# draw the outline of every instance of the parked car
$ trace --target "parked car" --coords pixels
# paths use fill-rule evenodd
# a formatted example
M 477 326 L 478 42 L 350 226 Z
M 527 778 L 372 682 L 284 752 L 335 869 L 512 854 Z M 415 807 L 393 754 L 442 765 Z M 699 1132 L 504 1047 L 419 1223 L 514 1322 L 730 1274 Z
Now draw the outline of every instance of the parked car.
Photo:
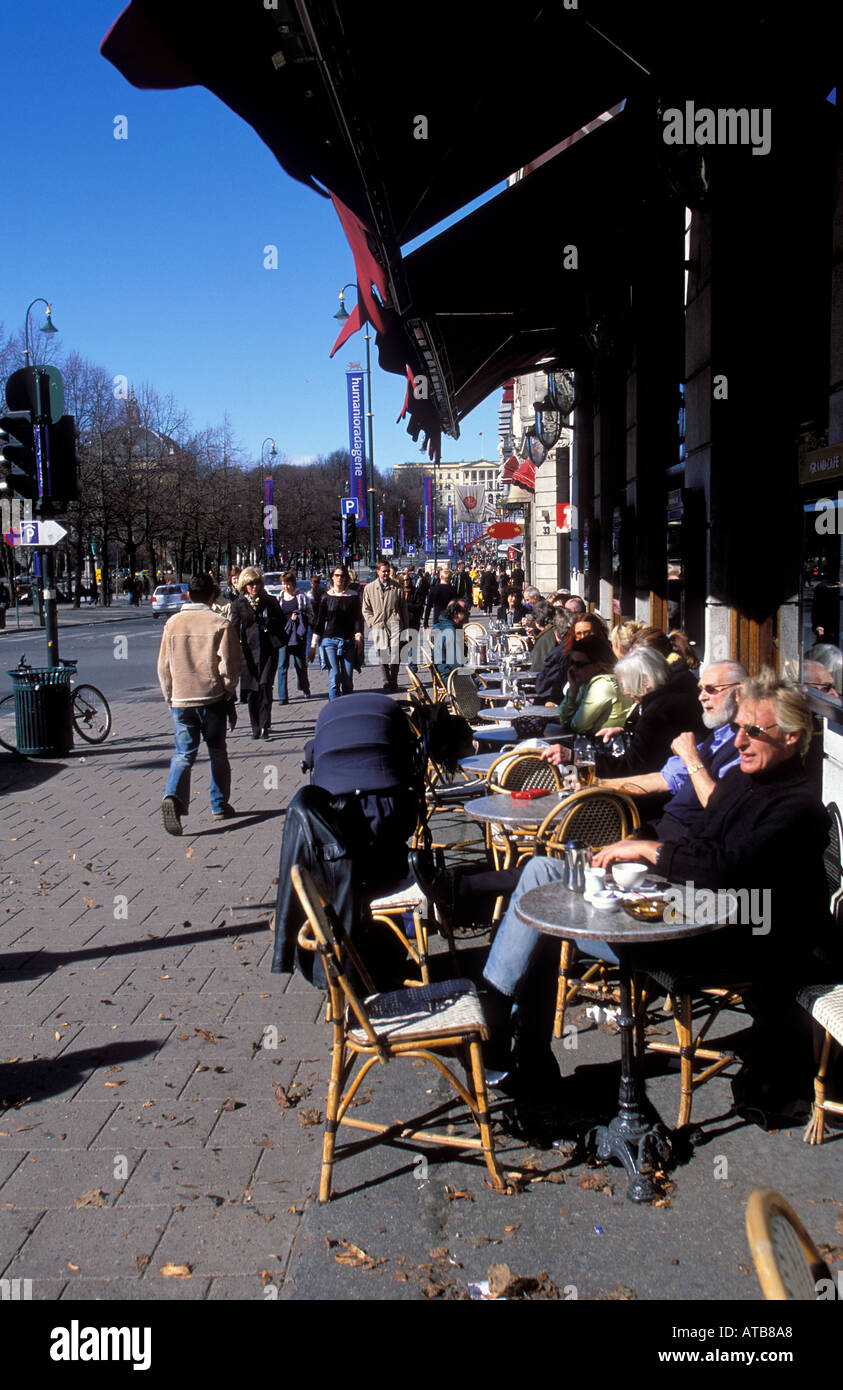
M 287 571 L 268 571 L 264 573 L 264 587 L 266 592 L 276 598 L 280 598 L 282 591 L 282 574 Z
M 155 619 L 162 614 L 170 614 L 181 609 L 183 603 L 188 601 L 189 597 L 188 585 L 184 583 L 174 583 L 156 587 L 152 597 L 152 614 Z

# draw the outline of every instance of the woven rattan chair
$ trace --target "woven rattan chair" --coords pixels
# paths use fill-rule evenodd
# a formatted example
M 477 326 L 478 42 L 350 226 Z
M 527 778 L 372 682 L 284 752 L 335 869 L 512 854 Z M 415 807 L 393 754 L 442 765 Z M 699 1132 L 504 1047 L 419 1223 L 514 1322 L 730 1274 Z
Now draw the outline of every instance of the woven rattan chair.
M 775 1301 L 816 1301 L 820 1295 L 819 1283 L 826 1280 L 833 1294 L 834 1286 L 829 1268 L 796 1214 L 780 1194 L 772 1190 L 756 1189 L 749 1197 L 746 1210 L 746 1234 L 757 1274 L 765 1299 Z
M 528 641 L 526 637 L 519 634 L 504 635 L 505 650 L 508 654 L 521 654 L 528 653 L 530 649 Z
M 427 821 L 437 814 L 460 811 L 468 800 L 484 792 L 486 785 L 485 777 L 479 778 L 459 768 L 453 775 L 439 762 L 428 754 L 423 760 L 423 776 L 425 799 L 425 817 L 421 818 L 412 842 L 413 848 L 427 847 L 436 850 L 462 848 L 477 841 L 438 842 L 430 836 Z M 411 706 L 406 706 L 405 713 L 421 747 L 425 745 L 415 708 Z
M 838 1048 L 843 1047 L 843 984 L 821 984 L 806 987 L 800 990 L 797 996 L 798 1003 L 807 1011 L 822 1030 L 822 1038 L 818 1067 L 814 1082 L 814 1096 L 811 1118 L 803 1136 L 804 1140 L 812 1144 L 819 1144 L 823 1142 L 826 1112 L 843 1116 L 843 1103 L 828 1098 L 826 1092 L 827 1073 L 833 1044 Z
M 800 990 L 797 996 L 798 1003 L 809 1012 L 822 1031 L 818 1068 L 814 1083 L 814 1099 L 811 1119 L 803 1136 L 806 1142 L 818 1144 L 823 1142 L 825 1112 L 843 1114 L 843 1104 L 826 1097 L 826 1080 L 832 1045 L 843 1048 L 843 984 L 820 984 L 806 987 Z M 843 928 L 843 819 L 835 802 L 827 805 L 832 821 L 828 844 L 824 853 L 824 861 L 829 897 L 829 907 L 838 929 Z
M 419 971 L 422 984 L 429 984 L 429 936 L 432 926 L 446 938 L 454 970 L 459 970 L 459 959 L 451 921 L 444 912 L 426 898 L 416 883 L 412 884 L 389 895 L 371 901 L 369 905 L 373 920 L 387 926 L 400 941 Z M 407 917 L 412 917 L 413 933 L 412 940 L 407 929 Z M 416 981 L 406 980 L 405 985 L 416 986 Z
M 431 697 L 416 673 L 407 666 L 406 670 L 409 683 L 408 695 L 411 701 L 423 705 L 433 703 Z
M 320 952 L 328 984 L 333 1044 L 318 1201 L 324 1203 L 331 1199 L 334 1163 L 376 1143 L 424 1143 L 482 1152 L 495 1190 L 504 1191 L 504 1181 L 494 1148 L 481 1044 L 488 1034 L 476 989 L 469 980 L 451 980 L 419 988 L 376 994 L 362 961 L 307 871 L 297 866 L 291 870 L 293 886 L 308 919 L 299 936 L 300 947 Z M 383 1065 L 403 1057 L 432 1063 L 456 1094 L 454 1099 L 434 1106 L 421 1115 L 389 1124 L 377 1123 L 348 1115 L 363 1082 L 375 1063 Z M 430 1131 L 426 1126 L 446 1114 L 461 1102 L 468 1107 L 481 1137 L 456 1135 L 450 1122 L 448 1134 Z M 369 1138 L 337 1148 L 336 1137 L 340 1125 L 368 1132 Z M 466 1079 L 461 1079 L 445 1059 L 461 1060 Z M 352 969 L 368 996 L 364 998 L 353 979 L 346 971 Z M 363 1063 L 352 1080 L 358 1058 Z
M 573 793 L 570 798 L 553 809 L 541 825 L 535 843 L 550 857 L 563 858 L 565 841 L 576 839 L 596 849 L 629 836 L 640 823 L 637 808 L 631 798 L 620 792 L 594 788 Z M 577 948 L 575 942 L 566 940 L 561 944 L 559 974 L 553 1036 L 560 1039 L 563 1035 L 566 1010 L 575 997 L 582 992 L 603 999 L 610 993 L 607 984 L 607 968 L 604 962 L 596 961 L 588 965 L 579 977 L 571 978 L 572 967 L 577 958 Z
M 502 748 L 517 741 L 516 730 L 510 725 L 493 725 L 478 720 L 479 711 L 485 707 L 485 703 L 471 675 L 466 670 L 456 669 L 449 674 L 447 688 L 447 695 L 452 711 L 466 719 L 473 726 L 473 730 L 478 740 Z
M 436 668 L 434 663 L 430 662 L 427 667 L 431 677 L 432 696 L 434 701 L 447 701 L 447 689 L 442 677 Z

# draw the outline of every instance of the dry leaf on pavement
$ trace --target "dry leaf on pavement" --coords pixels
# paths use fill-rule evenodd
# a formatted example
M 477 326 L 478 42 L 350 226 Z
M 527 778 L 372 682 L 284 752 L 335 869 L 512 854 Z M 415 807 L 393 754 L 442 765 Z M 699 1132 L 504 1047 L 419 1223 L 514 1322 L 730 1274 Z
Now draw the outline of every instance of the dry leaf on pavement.
M 192 1277 L 192 1267 L 188 1264 L 176 1265 L 168 1263 L 159 1269 L 159 1273 L 166 1277 L 170 1277 L 187 1278 Z

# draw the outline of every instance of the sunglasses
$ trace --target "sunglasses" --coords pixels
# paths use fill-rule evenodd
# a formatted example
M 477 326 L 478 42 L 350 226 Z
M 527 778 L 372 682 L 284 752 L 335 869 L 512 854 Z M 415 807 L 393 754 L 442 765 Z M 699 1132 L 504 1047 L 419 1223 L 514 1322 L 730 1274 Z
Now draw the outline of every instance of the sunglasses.
M 827 683 L 806 682 L 807 686 L 812 689 L 825 693 L 829 693 L 835 689 L 833 682 Z
M 701 692 L 711 695 L 716 694 L 723 690 L 737 686 L 741 682 L 732 682 L 719 685 L 701 684 L 699 688 Z
M 759 739 L 763 733 L 771 729 L 778 727 L 776 723 L 766 726 L 736 724 L 736 730 L 742 732 L 750 739 Z

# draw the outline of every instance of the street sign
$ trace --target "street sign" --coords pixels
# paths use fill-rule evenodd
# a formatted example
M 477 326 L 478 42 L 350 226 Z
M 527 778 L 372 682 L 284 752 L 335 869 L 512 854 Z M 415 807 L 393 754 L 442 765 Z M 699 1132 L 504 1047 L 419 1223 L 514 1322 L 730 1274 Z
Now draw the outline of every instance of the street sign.
M 20 532 L 14 528 L 12 528 L 4 534 L 4 539 L 9 546 L 16 547 L 21 544 Z
M 341 513 L 345 516 L 350 516 L 359 517 L 359 500 L 355 497 L 341 498 Z
M 392 554 L 394 550 L 394 538 L 383 536 L 381 549 L 384 554 Z
M 407 553 L 411 556 L 415 556 L 416 552 L 416 546 L 413 542 L 407 545 Z
M 67 531 L 54 520 L 46 521 L 22 521 L 20 527 L 20 536 L 19 545 L 30 547 L 46 547 L 55 545 L 67 535 Z

